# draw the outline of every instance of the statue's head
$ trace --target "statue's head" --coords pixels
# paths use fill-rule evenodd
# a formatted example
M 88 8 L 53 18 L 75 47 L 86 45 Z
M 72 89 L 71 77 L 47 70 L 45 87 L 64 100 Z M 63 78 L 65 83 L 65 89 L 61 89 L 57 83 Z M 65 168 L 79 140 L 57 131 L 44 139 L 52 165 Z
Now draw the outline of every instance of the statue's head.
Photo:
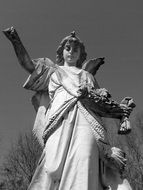
M 76 36 L 75 32 L 71 32 L 71 34 L 63 39 L 60 44 L 56 52 L 56 61 L 58 65 L 64 65 L 64 62 L 63 51 L 68 44 L 74 43 L 76 47 L 80 48 L 80 55 L 78 60 L 76 64 L 76 67 L 80 68 L 82 67 L 82 63 L 86 60 L 87 53 L 85 51 L 85 47 L 82 41 Z

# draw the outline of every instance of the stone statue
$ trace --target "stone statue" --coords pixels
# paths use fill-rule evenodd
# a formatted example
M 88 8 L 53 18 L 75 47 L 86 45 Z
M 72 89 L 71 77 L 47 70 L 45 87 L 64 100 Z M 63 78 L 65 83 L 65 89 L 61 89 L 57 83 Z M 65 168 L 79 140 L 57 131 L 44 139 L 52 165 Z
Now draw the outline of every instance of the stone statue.
M 56 63 L 54 63 L 48 58 L 41 58 L 32 60 L 25 49 L 15 29 L 12 27 L 3 31 L 6 36 L 11 42 L 21 65 L 30 75 L 24 85 L 24 88 L 35 91 L 35 94 L 32 98 L 32 103 L 37 113 L 34 126 L 33 131 L 43 148 L 43 152 L 32 180 L 29 186 L 28 190 L 100 190 L 108 189 L 117 190 L 130 190 L 131 188 L 127 180 L 122 179 L 121 175 L 124 170 L 126 163 L 125 153 L 118 148 L 110 146 L 105 127 L 102 122 L 102 117 L 118 118 L 121 122 L 121 126 L 119 129 L 119 134 L 125 134 L 130 132 L 129 116 L 135 105 L 132 98 L 127 97 L 119 104 L 111 99 L 111 96 L 106 89 L 100 88 L 95 78 L 95 75 L 100 66 L 104 63 L 104 58 L 99 58 L 90 60 L 84 63 L 87 55 L 83 42 L 76 36 L 75 32 L 73 32 L 62 40 L 56 52 Z

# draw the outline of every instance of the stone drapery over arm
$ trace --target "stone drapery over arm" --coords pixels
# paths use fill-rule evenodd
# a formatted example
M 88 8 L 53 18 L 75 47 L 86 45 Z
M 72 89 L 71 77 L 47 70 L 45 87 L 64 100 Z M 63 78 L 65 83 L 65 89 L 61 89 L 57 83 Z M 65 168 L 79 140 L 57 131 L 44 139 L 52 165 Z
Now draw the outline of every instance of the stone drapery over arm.
M 56 67 L 55 65 L 50 59 L 46 58 L 40 58 L 38 59 L 32 60 L 35 67 L 34 71 L 30 75 L 23 86 L 26 89 L 30 90 L 35 91 L 35 93 L 32 98 L 31 101 L 36 111 L 37 112 L 35 121 L 34 123 L 33 132 L 42 146 L 44 145 L 43 138 L 42 139 L 43 132 L 45 129 L 45 127 L 46 113 L 50 103 L 50 100 L 48 88 L 50 78 L 53 73 L 56 69 Z
M 32 60 L 35 66 L 35 68 L 33 72 L 28 78 L 27 80 L 23 86 L 26 89 L 32 90 L 37 92 L 40 91 L 48 91 L 48 86 L 51 75 L 54 73 L 57 68 L 55 64 L 48 58 L 40 58 Z
M 101 117 L 105 117 L 121 119 L 123 115 L 129 115 L 131 108 L 126 107 L 119 104 L 111 99 L 110 100 L 111 96 L 107 90 L 103 88 L 95 89 L 89 85 L 87 84 L 86 86 L 82 86 L 79 90 L 80 98 L 80 100 L 83 104 L 84 105 L 95 113 L 99 114 Z

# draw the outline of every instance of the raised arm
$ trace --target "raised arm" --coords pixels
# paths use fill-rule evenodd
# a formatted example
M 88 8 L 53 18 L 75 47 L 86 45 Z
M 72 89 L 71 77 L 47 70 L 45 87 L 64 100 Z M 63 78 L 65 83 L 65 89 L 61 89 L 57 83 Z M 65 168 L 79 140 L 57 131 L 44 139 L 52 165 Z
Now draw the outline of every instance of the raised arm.
M 3 30 L 3 32 L 8 39 L 9 39 L 13 46 L 17 57 L 20 64 L 27 72 L 31 73 L 33 72 L 35 68 L 33 63 L 31 59 L 23 45 L 20 39 L 16 30 L 12 27 L 10 28 L 6 28 L 8 29 Z

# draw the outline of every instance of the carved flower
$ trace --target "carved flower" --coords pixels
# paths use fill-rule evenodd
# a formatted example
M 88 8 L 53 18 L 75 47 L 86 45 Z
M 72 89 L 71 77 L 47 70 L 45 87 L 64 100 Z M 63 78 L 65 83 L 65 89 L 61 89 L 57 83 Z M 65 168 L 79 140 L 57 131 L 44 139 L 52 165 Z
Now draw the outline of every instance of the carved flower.
M 100 89 L 96 89 L 96 94 L 102 97 L 107 98 L 111 98 L 111 96 L 109 92 L 108 93 L 107 89 L 103 88 L 98 88 Z

